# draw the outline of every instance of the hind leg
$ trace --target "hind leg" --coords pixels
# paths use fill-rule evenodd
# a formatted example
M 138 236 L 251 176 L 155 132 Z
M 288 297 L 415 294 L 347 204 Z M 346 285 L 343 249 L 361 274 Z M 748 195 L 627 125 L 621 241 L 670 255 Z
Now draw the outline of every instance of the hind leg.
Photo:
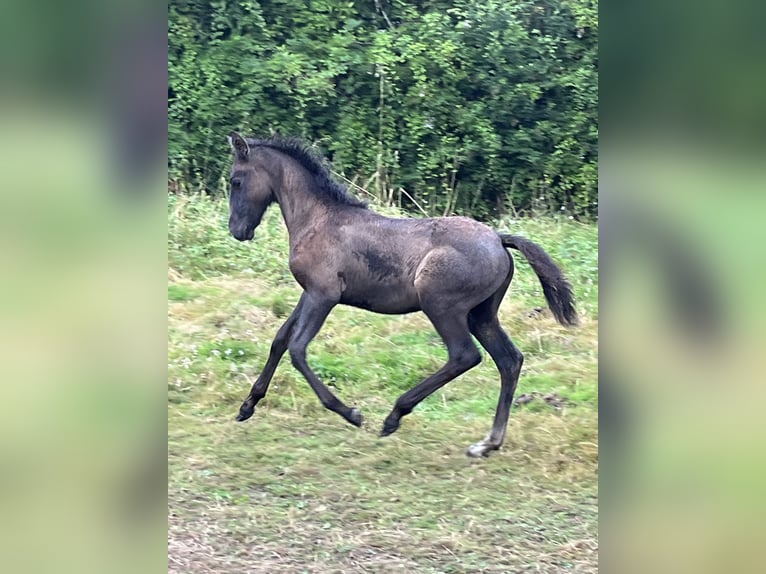
M 495 323 L 473 331 L 473 333 L 482 345 L 492 357 L 501 375 L 501 390 L 491 432 L 485 439 L 470 446 L 467 451 L 467 455 L 472 457 L 487 456 L 489 452 L 500 448 L 504 441 L 509 415 L 523 360 L 523 356 L 519 349 L 513 344 L 499 325 Z
M 448 347 L 448 361 L 442 368 L 419 384 L 399 397 L 384 423 L 381 436 L 390 435 L 398 429 L 402 417 L 412 412 L 416 405 L 440 388 L 457 377 L 480 363 L 481 355 L 471 339 L 466 320 L 466 315 L 452 315 L 450 311 L 434 312 L 425 312 Z
M 416 405 L 444 385 L 480 363 L 481 355 L 471 337 L 469 326 L 469 312 L 509 281 L 511 272 L 510 257 L 492 232 L 496 249 L 491 247 L 467 254 L 463 251 L 447 246 L 433 249 L 423 259 L 417 269 L 414 283 L 422 310 L 431 321 L 447 347 L 448 361 L 442 368 L 419 384 L 399 397 L 384 424 L 381 436 L 387 436 L 398 429 L 401 417 L 409 414 Z
M 524 358 L 520 350 L 514 345 L 500 325 L 497 316 L 497 310 L 510 280 L 510 276 L 505 285 L 491 298 L 475 308 L 469 314 L 469 326 L 472 333 L 491 356 L 499 371 L 501 379 L 501 390 L 491 431 L 485 439 L 470 446 L 465 454 L 473 457 L 486 456 L 492 451 L 500 448 L 504 441 L 510 410 Z

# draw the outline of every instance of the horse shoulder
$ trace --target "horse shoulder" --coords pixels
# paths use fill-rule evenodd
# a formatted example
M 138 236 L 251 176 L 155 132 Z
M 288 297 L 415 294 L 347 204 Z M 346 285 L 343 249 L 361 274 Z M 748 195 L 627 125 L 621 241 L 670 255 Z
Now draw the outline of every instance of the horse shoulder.
M 317 233 L 307 233 L 298 241 L 291 245 L 289 260 L 289 268 L 298 283 L 307 291 L 317 291 L 330 298 L 339 298 L 342 290 L 342 279 L 339 274 L 336 259 L 338 253 L 337 249 L 333 249 L 332 240 L 327 234 Z

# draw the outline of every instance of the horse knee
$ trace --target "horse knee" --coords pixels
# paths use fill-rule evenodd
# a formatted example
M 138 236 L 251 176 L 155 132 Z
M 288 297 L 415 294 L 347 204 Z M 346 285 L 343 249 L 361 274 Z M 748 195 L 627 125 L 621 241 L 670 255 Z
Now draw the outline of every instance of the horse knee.
M 284 351 L 287 347 L 289 338 L 286 334 L 282 334 L 278 333 L 272 343 L 271 347 L 271 351 L 274 352 Z
M 281 338 L 277 337 L 279 338 L 274 339 L 271 345 L 269 353 L 269 359 L 277 359 L 281 357 L 288 348 L 288 337 Z
M 288 350 L 292 363 L 294 367 L 299 368 L 304 362 L 305 364 L 306 351 L 305 347 L 296 345 L 288 345 Z

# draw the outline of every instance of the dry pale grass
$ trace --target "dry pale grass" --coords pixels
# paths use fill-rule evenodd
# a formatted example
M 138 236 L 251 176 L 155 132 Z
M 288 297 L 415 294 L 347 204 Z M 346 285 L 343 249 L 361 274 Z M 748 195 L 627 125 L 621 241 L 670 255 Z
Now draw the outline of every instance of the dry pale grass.
M 563 399 L 559 409 L 538 400 L 512 411 L 505 448 L 483 460 L 465 458 L 464 447 L 482 437 L 489 429 L 499 388 L 495 366 L 488 360 L 420 405 L 393 436 L 380 440 L 378 432 L 397 394 L 437 367 L 446 355 L 427 319 L 420 314 L 389 318 L 347 308 L 337 308 L 309 350 L 309 362 L 347 403 L 360 406 L 365 417 L 363 429 L 355 429 L 321 407 L 306 383 L 285 360 L 252 420 L 240 425 L 232 422 L 240 401 L 263 365 L 273 335 L 300 294 L 297 288 L 254 273 L 231 273 L 195 280 L 169 268 L 168 567 L 171 573 L 441 573 L 598 572 L 597 510 L 598 435 L 596 392 L 598 320 L 587 313 L 579 329 L 569 330 L 557 326 L 547 312 L 534 311 L 543 300 L 512 291 L 501 307 L 501 320 L 526 357 L 518 393 L 555 393 Z

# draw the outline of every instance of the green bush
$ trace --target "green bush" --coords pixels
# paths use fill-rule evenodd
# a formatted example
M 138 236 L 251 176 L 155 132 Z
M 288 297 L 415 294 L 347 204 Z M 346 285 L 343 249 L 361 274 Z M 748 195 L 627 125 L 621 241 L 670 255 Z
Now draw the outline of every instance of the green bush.
M 280 0 L 229 1 L 177 0 L 169 6 L 169 173 L 186 191 L 222 192 L 230 159 L 225 137 L 233 129 L 256 135 L 279 134 L 301 136 L 318 145 L 331 159 L 337 174 L 365 188 L 384 203 L 412 209 L 417 205 L 430 214 L 463 213 L 482 218 L 506 213 L 563 212 L 586 219 L 597 215 L 597 3 L 591 0 L 475 0 L 406 2 L 402 0 L 374 2 L 327 0 L 288 4 Z

